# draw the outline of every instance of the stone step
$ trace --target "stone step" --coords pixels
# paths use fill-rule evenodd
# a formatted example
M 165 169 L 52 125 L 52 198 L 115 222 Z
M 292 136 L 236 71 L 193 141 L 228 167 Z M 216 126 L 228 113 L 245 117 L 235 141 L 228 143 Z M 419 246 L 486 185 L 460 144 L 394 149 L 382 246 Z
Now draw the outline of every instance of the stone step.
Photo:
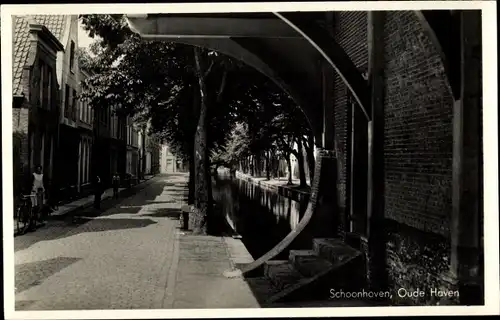
M 299 272 L 298 272 L 290 262 L 285 260 L 266 261 L 264 268 L 264 276 L 269 279 L 272 284 L 277 291 L 281 291 L 299 282 L 300 280 L 306 278 Z
M 330 262 L 334 265 L 340 265 L 352 258 L 359 256 L 361 252 L 343 243 L 340 239 L 330 238 L 314 238 L 313 241 L 313 250 L 316 255 Z
M 333 264 L 330 262 L 322 258 L 315 255 L 311 255 L 307 256 L 299 256 L 295 257 L 293 265 L 295 269 L 305 277 L 314 277 L 323 274 L 327 272 L 333 268 Z
M 314 255 L 316 255 L 314 251 L 312 250 L 290 250 L 289 253 L 289 260 L 291 264 L 294 264 L 296 259 L 302 257 L 306 257 Z
M 271 297 L 279 292 L 273 285 L 270 280 L 266 277 L 256 277 L 252 278 L 246 278 L 245 280 L 252 291 L 253 294 L 259 303 L 264 303 Z

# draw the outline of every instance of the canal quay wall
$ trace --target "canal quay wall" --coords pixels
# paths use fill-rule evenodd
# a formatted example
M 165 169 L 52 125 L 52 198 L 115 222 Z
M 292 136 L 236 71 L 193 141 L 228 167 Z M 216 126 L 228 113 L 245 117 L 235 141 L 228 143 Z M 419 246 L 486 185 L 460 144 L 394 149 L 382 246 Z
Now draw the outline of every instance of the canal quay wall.
M 287 190 L 287 186 L 272 185 L 281 181 L 265 181 L 265 178 L 256 178 L 238 172 L 232 175 L 226 170 L 219 168 L 218 173 L 213 182 L 213 197 L 219 209 L 232 229 L 235 235 L 241 236 L 243 242 L 254 259 L 261 257 L 281 241 L 298 225 L 306 210 L 309 199 L 309 193 L 299 190 Z M 289 247 L 278 255 L 275 259 L 287 260 L 289 249 L 309 249 L 312 243 L 312 235 L 303 232 Z M 286 179 L 280 182 L 286 184 Z
M 310 192 L 305 191 L 296 189 L 292 187 L 286 185 L 282 185 L 274 184 L 264 178 L 256 177 L 237 171 L 236 174 L 236 178 L 242 180 L 252 183 L 264 189 L 275 192 L 280 195 L 301 203 L 309 200 Z M 284 179 L 282 182 L 285 183 Z
M 423 232 L 385 218 L 384 228 L 386 233 L 385 253 L 386 259 L 385 267 L 389 282 L 388 290 L 392 293 L 390 301 L 391 305 L 416 305 L 457 304 L 457 297 L 453 282 L 448 275 L 449 244 L 439 235 Z M 237 171 L 232 180 L 237 184 L 245 183 L 259 189 L 275 194 L 290 200 L 300 207 L 292 212 L 299 211 L 297 214 L 289 213 L 285 223 L 276 223 L 274 219 L 260 220 L 264 214 L 266 204 L 260 203 L 261 213 L 255 214 L 257 207 L 250 208 L 248 201 L 252 199 L 256 202 L 264 201 L 259 194 L 246 188 L 238 189 L 238 199 L 231 198 L 237 205 L 228 205 L 239 209 L 232 211 L 240 211 L 239 217 L 234 217 L 234 223 L 249 234 L 258 232 L 260 240 L 244 239 L 245 244 L 256 259 L 284 237 L 299 221 L 308 202 L 310 193 L 285 185 L 286 181 L 279 182 L 274 180 L 268 181 L 264 178 L 257 178 Z M 367 262 L 367 271 L 371 262 L 365 240 L 356 240 L 359 236 L 349 234 L 348 238 L 353 235 L 355 239 L 345 239 L 352 245 L 363 253 Z M 315 235 L 303 235 L 301 241 L 293 245 L 294 249 L 304 249 Z M 288 208 L 269 211 L 269 213 L 281 219 Z M 378 280 L 367 275 L 368 286 L 372 287 Z M 279 257 L 286 259 L 288 249 Z M 249 224 L 255 224 L 250 233 Z M 264 232 L 273 235 L 268 237 L 263 236 Z M 219 173 L 223 175 L 229 175 L 229 171 Z M 431 294 L 436 291 L 447 294 Z M 254 219 L 259 219 L 259 223 L 254 223 Z M 289 225 L 285 230 L 282 225 Z M 245 222 L 238 223 L 238 219 Z

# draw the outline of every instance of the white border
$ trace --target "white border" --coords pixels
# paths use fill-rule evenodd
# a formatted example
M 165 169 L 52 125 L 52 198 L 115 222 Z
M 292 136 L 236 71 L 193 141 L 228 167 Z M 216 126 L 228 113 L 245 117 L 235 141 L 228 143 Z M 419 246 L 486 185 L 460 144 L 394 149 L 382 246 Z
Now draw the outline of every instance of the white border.
M 497 80 L 496 1 L 381 1 L 358 2 L 257 3 L 227 3 L 147 4 L 103 4 L 1 5 L 2 30 L 1 35 L 2 105 L 2 112 L 3 178 L 5 182 L 3 190 L 3 213 L 13 212 L 12 171 L 12 115 L 11 111 L 12 101 L 12 76 L 12 37 L 11 14 L 51 14 L 114 13 L 137 14 L 145 13 L 230 12 L 261 12 L 359 10 L 411 10 L 434 9 L 482 9 L 483 21 L 483 46 L 484 166 L 484 182 L 485 306 L 477 307 L 389 307 L 354 308 L 298 308 L 276 309 L 204 309 L 182 310 L 107 310 L 85 311 L 14 311 L 14 263 L 14 250 L 12 220 L 12 214 L 3 214 L 4 250 L 4 307 L 6 319 L 101 319 L 140 318 L 184 318 L 201 317 L 205 318 L 252 317 L 264 317 L 357 316 L 428 315 L 462 315 L 499 314 L 499 290 L 498 183 L 498 125 Z

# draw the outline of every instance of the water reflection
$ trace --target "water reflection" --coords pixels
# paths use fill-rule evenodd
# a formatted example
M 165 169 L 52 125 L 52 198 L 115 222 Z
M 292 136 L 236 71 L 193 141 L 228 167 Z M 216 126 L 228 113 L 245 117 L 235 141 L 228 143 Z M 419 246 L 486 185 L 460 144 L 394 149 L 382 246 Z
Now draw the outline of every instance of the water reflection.
M 278 243 L 292 230 L 297 226 L 307 207 L 307 199 L 296 201 L 278 194 L 276 190 L 271 190 L 251 182 L 235 178 L 224 172 L 220 172 L 218 177 L 213 183 L 213 195 L 234 231 L 242 236 L 242 240 L 252 256 L 256 259 L 271 249 Z M 276 259 L 287 259 L 287 251 Z M 291 248 L 302 247 L 297 240 Z

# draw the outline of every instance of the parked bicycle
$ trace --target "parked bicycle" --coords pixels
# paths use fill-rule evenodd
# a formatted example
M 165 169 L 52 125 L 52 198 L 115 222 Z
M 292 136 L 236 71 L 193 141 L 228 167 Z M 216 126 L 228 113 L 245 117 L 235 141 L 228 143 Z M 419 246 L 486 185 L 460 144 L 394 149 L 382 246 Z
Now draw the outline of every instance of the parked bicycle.
M 38 196 L 35 194 L 25 195 L 21 194 L 19 198 L 19 202 L 15 212 L 16 230 L 19 235 L 26 233 L 29 229 L 33 227 L 34 223 L 36 225 L 37 216 L 36 212 L 37 212 L 36 208 L 33 205 L 34 199 Z

